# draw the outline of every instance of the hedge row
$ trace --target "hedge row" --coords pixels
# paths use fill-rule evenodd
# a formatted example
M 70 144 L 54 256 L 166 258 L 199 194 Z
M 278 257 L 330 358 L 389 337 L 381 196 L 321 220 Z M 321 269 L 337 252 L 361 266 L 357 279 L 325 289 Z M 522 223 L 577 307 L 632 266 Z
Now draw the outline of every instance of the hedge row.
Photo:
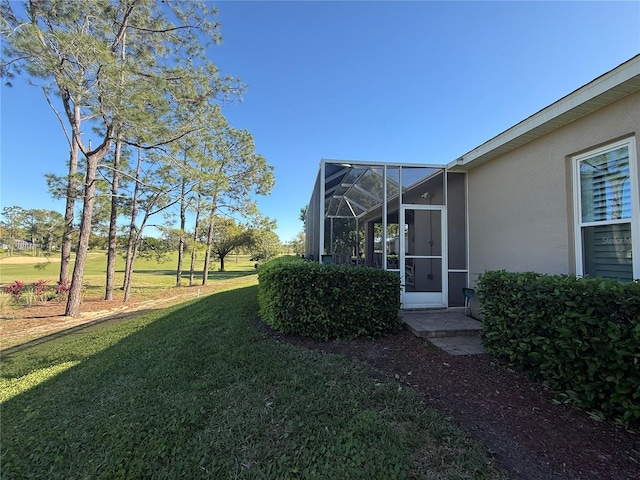
M 479 276 L 478 293 L 484 315 L 483 336 L 488 352 L 528 371 L 537 379 L 547 382 L 554 391 L 563 393 L 577 405 L 607 417 L 628 423 L 640 423 L 640 284 L 595 278 L 577 279 L 571 276 L 552 276 L 534 273 L 510 273 L 503 271 L 490 271 Z
M 325 265 L 305 261 L 296 257 L 281 257 L 260 265 L 258 269 L 259 281 L 258 295 L 261 318 L 275 330 L 297 334 L 323 340 L 335 338 L 348 339 L 364 336 L 380 336 L 397 330 L 402 325 L 398 313 L 400 305 L 400 282 L 397 274 L 377 269 L 339 265 Z

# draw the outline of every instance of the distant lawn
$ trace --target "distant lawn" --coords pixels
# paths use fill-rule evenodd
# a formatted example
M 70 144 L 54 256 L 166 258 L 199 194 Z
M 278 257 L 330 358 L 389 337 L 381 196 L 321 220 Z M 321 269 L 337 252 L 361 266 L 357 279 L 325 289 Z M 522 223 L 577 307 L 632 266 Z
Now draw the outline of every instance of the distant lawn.
M 2 478 L 127 478 L 212 478 L 275 479 L 279 478 L 376 479 L 414 478 L 437 479 L 503 479 L 484 451 L 439 415 L 420 406 L 413 391 L 383 379 L 366 366 L 337 355 L 322 354 L 277 341 L 260 333 L 256 327 L 256 286 L 222 292 L 161 311 L 96 326 L 29 348 L 3 353 L 0 392 L 2 399 Z
M 12 257 L 0 256 L 0 286 L 19 280 L 29 284 L 42 279 L 48 280 L 50 285 L 55 285 L 59 277 L 60 264 L 58 252 L 49 259 L 42 257 L 34 258 L 29 255 L 16 254 Z M 134 286 L 148 287 L 152 286 L 171 287 L 175 285 L 177 260 L 177 253 L 170 253 L 162 260 L 140 258 L 136 260 L 134 272 Z M 93 251 L 89 253 L 85 267 L 84 283 L 89 287 L 104 287 L 105 283 L 106 261 L 106 251 Z M 241 272 L 249 272 L 253 273 L 255 262 L 249 260 L 249 255 L 230 255 L 225 260 L 225 272 L 219 272 L 219 260 L 214 259 L 211 263 L 209 275 L 221 274 L 226 277 L 237 275 Z M 122 285 L 125 262 L 123 257 L 119 255 L 116 262 L 116 286 Z M 197 259 L 195 266 L 195 279 L 199 284 L 202 279 L 202 274 L 204 255 L 200 254 Z M 190 257 L 183 261 L 183 284 L 188 284 L 190 261 Z M 8 262 L 21 257 L 24 263 L 14 264 Z M 73 255 L 71 269 L 75 257 Z
M 140 300 L 174 295 L 165 291 L 175 288 L 176 278 L 177 252 L 161 260 L 140 258 L 136 261 L 130 298 Z M 10 257 L 4 256 L 0 257 L 0 286 L 9 284 L 16 280 L 22 281 L 28 286 L 37 281 L 44 279 L 51 288 L 56 286 L 59 275 L 60 264 L 58 255 L 47 259 L 43 257 L 35 258 L 28 255 L 16 255 Z M 103 298 L 106 280 L 106 251 L 93 251 L 88 254 L 83 281 L 84 289 L 84 298 Z M 243 277 L 255 274 L 255 262 L 249 260 L 249 255 L 229 255 L 225 261 L 225 272 L 219 272 L 219 260 L 211 263 L 208 278 L 211 283 Z M 116 264 L 114 298 L 120 298 L 122 294 L 124 259 L 119 255 Z M 202 284 L 203 254 L 199 256 L 195 265 L 194 280 L 195 287 Z M 189 286 L 190 258 L 183 262 L 182 285 Z M 11 304 L 7 295 L 3 306 L 8 308 Z M 0 305 L 4 302 L 0 290 Z M 17 260 L 21 263 L 10 263 Z

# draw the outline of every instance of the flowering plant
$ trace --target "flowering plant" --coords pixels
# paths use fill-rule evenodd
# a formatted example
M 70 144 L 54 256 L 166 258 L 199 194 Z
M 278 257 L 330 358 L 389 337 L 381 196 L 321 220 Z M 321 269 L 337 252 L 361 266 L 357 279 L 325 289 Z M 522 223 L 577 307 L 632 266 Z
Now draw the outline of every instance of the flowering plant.
M 49 289 L 50 288 L 47 284 L 48 280 L 41 279 L 36 282 L 33 283 L 33 291 L 36 297 L 40 299 L 40 300 L 44 300 L 44 297 L 46 293 Z
M 67 283 L 59 281 L 55 289 L 56 295 L 57 298 L 59 302 L 66 298 L 70 289 Z
M 22 295 L 25 284 L 17 280 L 11 284 L 4 286 L 4 292 L 11 294 L 14 299 L 17 303 Z

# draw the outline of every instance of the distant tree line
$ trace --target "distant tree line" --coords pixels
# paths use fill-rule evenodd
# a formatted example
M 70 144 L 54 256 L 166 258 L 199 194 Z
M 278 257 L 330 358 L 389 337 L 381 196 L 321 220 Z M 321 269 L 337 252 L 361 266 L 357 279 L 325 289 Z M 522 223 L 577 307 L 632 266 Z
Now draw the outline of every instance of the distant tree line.
M 25 209 L 19 206 L 3 207 L 0 213 L 0 248 L 9 256 L 26 251 L 33 255 L 50 256 L 60 251 L 65 217 L 57 211 L 40 209 Z M 296 249 L 293 242 L 286 246 L 282 245 L 278 236 L 272 230 L 248 227 L 237 223 L 232 219 L 223 218 L 216 221 L 212 241 L 211 252 L 216 260 L 220 261 L 220 270 L 224 271 L 224 259 L 233 253 L 247 255 L 256 260 L 266 259 L 284 253 L 293 253 Z M 164 260 L 166 254 L 176 252 L 180 244 L 181 233 L 175 229 L 165 227 L 161 236 L 142 236 L 139 247 L 139 257 Z M 105 229 L 97 225 L 92 231 L 88 249 L 106 250 L 109 244 L 109 238 Z M 116 239 L 120 255 L 125 256 L 128 237 L 121 228 Z M 201 235 L 188 250 L 203 253 L 207 248 L 207 239 L 205 235 Z M 191 276 L 196 272 L 192 269 Z
M 7 250 L 8 254 L 12 255 L 15 250 L 25 250 L 25 245 L 35 255 L 40 253 L 50 255 L 55 251 L 59 249 L 60 241 L 64 227 L 64 218 L 59 212 L 42 209 L 24 209 L 18 206 L 11 206 L 2 208 L 2 221 L 0 221 L 0 239 L 3 249 Z

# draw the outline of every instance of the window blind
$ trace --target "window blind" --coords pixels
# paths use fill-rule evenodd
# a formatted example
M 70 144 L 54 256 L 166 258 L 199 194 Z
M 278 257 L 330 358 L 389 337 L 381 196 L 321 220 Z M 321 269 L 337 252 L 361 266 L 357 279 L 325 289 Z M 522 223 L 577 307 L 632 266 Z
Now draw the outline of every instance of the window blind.
M 581 217 L 583 223 L 627 219 L 631 218 L 631 196 L 629 158 L 628 147 L 624 146 L 606 153 L 580 161 Z

